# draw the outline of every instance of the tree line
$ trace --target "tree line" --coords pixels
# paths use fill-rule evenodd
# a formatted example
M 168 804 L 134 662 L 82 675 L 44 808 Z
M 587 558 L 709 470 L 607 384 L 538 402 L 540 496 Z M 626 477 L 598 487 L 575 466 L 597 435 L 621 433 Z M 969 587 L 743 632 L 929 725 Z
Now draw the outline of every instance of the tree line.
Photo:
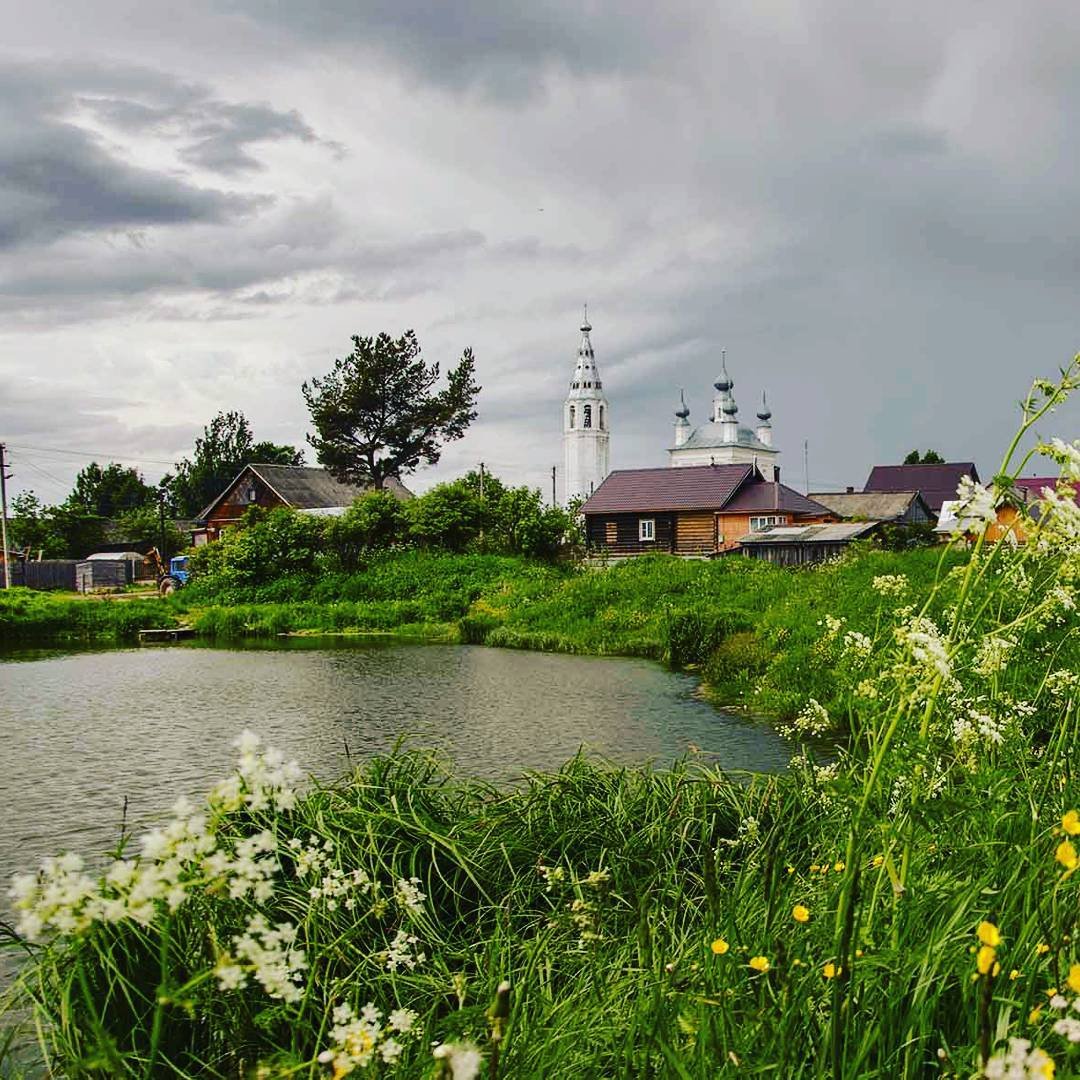
M 478 393 L 472 349 L 466 349 L 441 386 L 439 362 L 425 362 L 416 334 L 410 329 L 396 340 L 384 332 L 374 337 L 353 336 L 351 353 L 336 360 L 329 374 L 306 382 L 300 387 L 316 432 L 307 436 L 319 463 L 340 481 L 382 491 L 390 478 L 402 478 L 423 464 L 437 464 L 444 443 L 461 438 L 477 414 L 475 406 Z M 11 546 L 49 558 L 79 558 L 113 541 L 157 542 L 167 555 L 187 545 L 177 523 L 196 518 L 248 463 L 300 466 L 305 462 L 302 448 L 256 440 L 248 419 L 238 410 L 219 412 L 195 440 L 191 455 L 181 459 L 157 485 L 148 485 L 139 470 L 113 462 L 102 466 L 94 461 L 81 470 L 69 495 L 57 505 L 45 506 L 31 490 L 12 499 Z M 460 504 L 458 528 L 468 531 L 484 514 Z M 423 505 L 434 508 L 443 496 Z M 432 513 L 447 516 L 446 507 Z

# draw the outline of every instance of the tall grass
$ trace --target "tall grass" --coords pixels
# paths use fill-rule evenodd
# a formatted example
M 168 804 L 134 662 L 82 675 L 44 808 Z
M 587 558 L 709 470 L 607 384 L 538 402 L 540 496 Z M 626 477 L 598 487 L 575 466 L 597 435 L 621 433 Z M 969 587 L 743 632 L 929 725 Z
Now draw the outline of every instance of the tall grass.
M 18 587 L 0 591 L 0 648 L 26 644 L 44 644 L 78 642 L 120 642 L 133 640 L 140 629 L 172 627 L 177 624 L 176 612 L 155 600 L 132 600 L 124 598 L 95 599 L 67 598 Z

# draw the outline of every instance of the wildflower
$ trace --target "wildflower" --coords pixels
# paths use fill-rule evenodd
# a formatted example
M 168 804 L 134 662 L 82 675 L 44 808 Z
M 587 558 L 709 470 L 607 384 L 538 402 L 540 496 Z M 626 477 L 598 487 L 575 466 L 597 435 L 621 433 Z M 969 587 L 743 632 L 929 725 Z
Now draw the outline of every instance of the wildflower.
M 876 869 L 881 867 L 884 861 L 884 856 L 881 854 L 876 854 L 872 860 L 872 867 Z
M 1075 870 L 1080 863 L 1074 846 L 1069 840 L 1063 840 L 1058 846 L 1055 852 L 1055 859 L 1065 867 L 1069 871 Z
M 1028 1023 L 1033 1025 L 1039 1022 L 1042 1014 L 1042 1006 L 1037 1006 L 1030 1011 L 1028 1018 Z
M 750 968 L 760 973 L 766 973 L 770 968 L 770 964 L 768 958 L 763 955 L 758 955 L 751 958 L 748 963 Z
M 1055 459 L 1062 467 L 1063 479 L 1075 481 L 1080 480 L 1080 441 L 1068 443 L 1061 439 L 1054 437 L 1048 446 L 1040 446 L 1039 451 Z
M 387 951 L 385 964 L 388 971 L 397 971 L 402 965 L 411 971 L 426 960 L 426 953 L 415 951 L 414 947 L 418 941 L 417 936 L 408 934 L 406 930 L 398 930 Z
M 828 980 L 833 978 L 837 975 L 839 970 L 834 963 L 830 961 L 825 963 L 822 974 L 824 978 Z
M 400 1008 L 391 1012 L 387 1019 L 388 1024 L 392 1029 L 401 1034 L 406 1034 L 413 1030 L 417 1017 L 417 1013 L 412 1010 L 405 1008 Z
M 859 657 L 868 657 L 872 650 L 872 642 L 870 638 L 857 631 L 848 631 L 843 637 L 843 646 L 845 654 L 851 653 Z
M 1080 812 L 1074 809 L 1066 812 L 1062 817 L 1062 828 L 1065 833 L 1071 836 L 1080 835 Z
M 954 527 L 954 535 L 970 532 L 980 533 L 997 520 L 994 493 L 968 476 L 963 476 L 958 486 L 955 510 L 956 523 Z
M 730 947 L 728 942 L 722 938 L 718 938 L 713 940 L 710 946 L 712 952 L 717 955 L 723 955 L 727 953 Z
M 997 926 L 989 921 L 983 921 L 978 925 L 977 934 L 980 942 L 985 946 L 996 947 L 1001 944 L 1001 936 Z
M 1009 977 L 1010 981 L 1016 981 L 1020 977 L 1021 973 L 1019 970 L 1014 968 L 1009 973 Z
M 984 945 L 979 948 L 976 959 L 977 972 L 982 975 L 990 974 L 995 964 L 996 956 L 996 952 L 994 948 L 988 945 Z
M 304 951 L 296 947 L 296 928 L 290 923 L 284 922 L 271 927 L 264 915 L 258 914 L 250 919 L 245 933 L 233 937 L 234 958 L 227 955 L 220 958 L 215 969 L 221 989 L 239 988 L 246 984 L 246 977 L 249 973 L 265 990 L 270 997 L 292 1003 L 299 1001 L 302 995 L 299 985 L 302 981 L 302 973 L 307 967 Z
M 608 883 L 610 876 L 609 872 L 605 869 L 598 869 L 590 872 L 583 881 L 584 885 L 594 888 L 600 888 Z
M 329 1032 L 334 1046 L 318 1054 L 319 1063 L 333 1066 L 333 1076 L 336 1080 L 370 1064 L 377 1054 L 385 1064 L 393 1064 L 404 1051 L 404 1045 L 388 1034 L 388 1028 L 402 1035 L 410 1030 L 415 1016 L 410 1010 L 398 1010 L 390 1014 L 386 1028 L 382 1023 L 382 1012 L 370 1002 L 357 1015 L 349 1004 L 343 1002 L 334 1008 L 332 1015 L 334 1023 Z M 402 1022 L 403 1017 L 411 1018 Z
M 989 1080 L 1010 1080 L 1024 1078 L 1036 1078 L 1036 1080 L 1053 1080 L 1055 1069 L 1054 1061 L 1040 1048 L 1032 1049 L 1030 1041 L 1011 1037 L 1008 1048 L 991 1057 L 985 1064 L 983 1074 Z
M 449 1076 L 454 1080 L 474 1080 L 479 1074 L 483 1058 L 478 1047 L 472 1043 L 445 1043 L 433 1048 L 433 1057 L 444 1062 L 449 1071 Z
M 846 868 L 846 864 L 843 860 L 839 860 L 834 864 L 833 868 L 835 872 L 842 872 Z
M 1080 1020 L 1070 1017 L 1058 1019 L 1053 1026 L 1053 1031 L 1058 1034 L 1064 1037 L 1071 1043 L 1080 1043 Z
M 793 908 L 792 912 L 792 916 L 795 921 L 801 923 L 805 923 L 809 921 L 810 915 L 809 909 L 800 904 L 796 904 Z
M 1067 986 L 1072 990 L 1080 995 L 1080 964 L 1073 963 L 1070 968 L 1069 974 L 1067 978 Z
M 1068 1006 L 1068 1000 L 1059 992 L 1049 999 L 1049 1007 L 1056 1010 L 1065 1010 Z
M 407 880 L 399 879 L 395 885 L 394 898 L 400 907 L 413 914 L 420 912 L 427 895 L 419 889 L 420 879 L 414 876 Z
M 1043 942 L 1039 942 L 1035 947 L 1035 951 L 1038 955 L 1042 955 L 1050 951 L 1050 946 Z
M 800 734 L 812 736 L 820 736 L 826 733 L 831 727 L 830 717 L 826 709 L 815 699 L 811 697 L 793 723 L 794 731 Z
M 886 574 L 874 576 L 872 583 L 873 589 L 880 595 L 885 597 L 902 595 L 908 588 L 908 580 L 904 574 Z

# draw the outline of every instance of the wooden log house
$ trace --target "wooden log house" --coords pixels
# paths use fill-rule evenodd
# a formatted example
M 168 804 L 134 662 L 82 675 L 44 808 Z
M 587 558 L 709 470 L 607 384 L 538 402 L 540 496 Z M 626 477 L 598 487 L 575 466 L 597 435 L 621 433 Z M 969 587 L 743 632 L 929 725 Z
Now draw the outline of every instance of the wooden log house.
M 659 552 L 691 557 L 709 557 L 738 549 L 742 537 L 774 526 L 819 524 L 837 520 L 835 513 L 779 482 L 779 469 L 773 469 L 773 479 L 767 480 L 755 464 L 726 464 L 613 471 L 582 506 L 589 549 L 619 558 Z

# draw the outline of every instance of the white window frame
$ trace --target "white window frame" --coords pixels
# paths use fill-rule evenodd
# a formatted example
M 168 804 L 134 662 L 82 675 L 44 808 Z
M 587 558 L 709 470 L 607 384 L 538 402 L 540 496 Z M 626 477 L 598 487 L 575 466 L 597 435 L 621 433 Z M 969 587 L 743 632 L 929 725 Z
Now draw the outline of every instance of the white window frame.
M 639 525 L 639 542 L 651 542 L 655 541 L 655 518 L 640 518 L 638 523 Z
M 782 526 L 787 524 L 787 519 L 786 515 L 774 515 L 751 516 L 749 520 L 750 532 L 760 532 L 770 526 Z

